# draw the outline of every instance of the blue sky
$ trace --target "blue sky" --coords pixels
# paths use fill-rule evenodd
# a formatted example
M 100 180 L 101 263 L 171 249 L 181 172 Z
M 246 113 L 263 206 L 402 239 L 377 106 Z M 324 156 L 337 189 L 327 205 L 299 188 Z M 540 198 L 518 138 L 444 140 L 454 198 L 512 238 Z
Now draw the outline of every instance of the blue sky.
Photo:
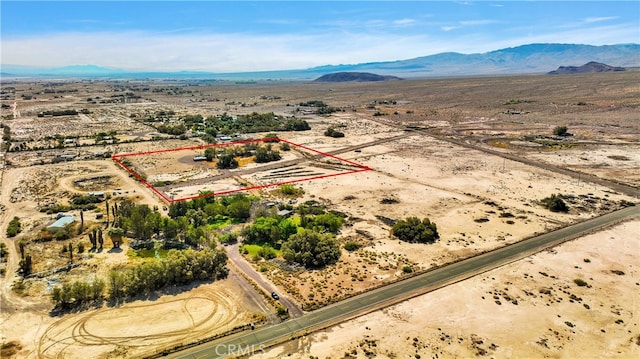
M 0 63 L 44 67 L 90 64 L 126 70 L 161 71 L 193 70 L 219 72 L 255 71 L 305 68 L 329 64 L 344 64 L 405 59 L 444 52 L 477 53 L 532 43 L 575 43 L 597 45 L 627 43 L 640 43 L 640 1 L 413 1 L 409 2 L 365 1 L 348 2 L 342 1 L 243 1 L 227 2 L 207 1 L 185 2 L 157 1 L 89 1 L 15 1 L 1 0 L 0 4 L 1 24 Z

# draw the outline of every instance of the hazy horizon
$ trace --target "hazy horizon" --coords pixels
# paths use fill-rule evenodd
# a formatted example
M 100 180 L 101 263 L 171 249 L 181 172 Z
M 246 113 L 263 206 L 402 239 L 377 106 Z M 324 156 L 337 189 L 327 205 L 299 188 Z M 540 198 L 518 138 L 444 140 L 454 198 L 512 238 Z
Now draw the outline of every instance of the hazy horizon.
M 25 1 L 3 1 L 1 10 L 1 65 L 18 65 L 36 67 L 59 67 L 79 65 L 91 65 L 127 71 L 179 71 L 242 72 L 303 69 L 325 65 L 352 64 L 406 59 L 446 52 L 480 53 L 532 43 L 565 43 L 595 45 L 608 45 L 640 42 L 640 3 L 633 1 L 574 1 L 556 2 L 538 1 L 526 2 L 514 1 L 437 2 L 425 1 L 401 2 L 378 1 L 374 2 L 279 2 L 271 1 L 249 2 L 188 2 L 152 1 L 133 2 Z

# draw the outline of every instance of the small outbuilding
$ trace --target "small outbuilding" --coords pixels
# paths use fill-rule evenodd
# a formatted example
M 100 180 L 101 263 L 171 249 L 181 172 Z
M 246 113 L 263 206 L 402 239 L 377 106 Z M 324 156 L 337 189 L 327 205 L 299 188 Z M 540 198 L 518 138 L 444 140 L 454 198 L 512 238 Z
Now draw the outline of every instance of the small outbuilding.
M 284 209 L 279 211 L 278 210 L 277 215 L 286 218 L 290 217 L 293 213 L 293 211 L 292 210 L 288 210 Z
M 55 222 L 48 226 L 47 227 L 50 231 L 54 232 L 56 231 L 63 230 L 66 226 L 75 222 L 75 217 L 70 215 L 66 215 L 68 216 L 62 216 L 55 221 Z

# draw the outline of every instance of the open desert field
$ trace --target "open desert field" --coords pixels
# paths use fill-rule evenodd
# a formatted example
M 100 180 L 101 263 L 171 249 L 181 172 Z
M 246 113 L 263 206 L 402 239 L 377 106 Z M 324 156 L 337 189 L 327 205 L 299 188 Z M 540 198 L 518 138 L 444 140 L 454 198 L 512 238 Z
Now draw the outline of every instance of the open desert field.
M 307 358 L 311 356 L 321 358 L 349 357 L 354 358 L 374 357 L 379 358 L 424 357 L 452 358 L 489 357 L 501 358 L 514 357 L 549 357 L 562 358 L 591 357 L 636 358 L 640 353 L 637 315 L 640 305 L 636 295 L 640 280 L 637 233 L 640 221 L 634 220 L 564 244 L 555 248 L 480 275 L 476 277 L 318 332 L 252 356 L 258 358 Z M 578 286 L 576 280 L 584 280 L 588 285 Z
M 214 82 L 110 81 L 3 82 L 2 123 L 4 129 L 0 199 L 0 232 L 6 248 L 2 263 L 0 322 L 3 358 L 140 357 L 255 325 L 264 326 L 286 319 L 279 310 L 309 311 L 404 278 L 638 203 L 640 71 L 564 76 L 527 76 L 407 80 L 379 83 Z M 638 219 L 623 223 L 453 285 L 321 331 L 263 353 L 263 357 L 344 357 L 472 357 L 635 357 L 639 351 L 638 306 Z M 183 226 L 171 240 L 200 253 L 205 247 L 229 255 L 228 277 L 167 286 L 115 303 L 107 301 L 72 311 L 53 310 L 54 288 L 77 281 L 105 280 L 104 297 L 113 295 L 112 271 L 166 261 L 164 246 L 170 225 Z M 243 231 L 275 206 L 298 227 L 305 217 L 303 204 L 340 217 L 341 227 L 331 235 L 339 247 L 339 258 L 330 265 L 310 269 L 287 261 L 279 248 L 270 259 L 247 250 L 234 258 L 224 240 L 235 233 L 242 249 Z M 209 161 L 193 161 L 212 142 L 259 140 L 274 134 L 285 141 L 269 144 L 279 159 L 258 164 L 256 147 L 232 156 L 238 163 L 234 168 L 221 168 L 219 152 Z M 432 244 L 403 242 L 391 233 L 395 222 L 413 216 L 436 223 L 440 238 Z M 139 234 L 135 222 L 116 221 L 131 204 L 146 205 L 158 223 L 148 234 Z M 108 230 L 125 225 L 121 247 L 107 238 L 103 250 L 87 251 L 93 229 Z M 212 192 L 234 192 L 201 210 L 170 201 Z M 77 219 L 66 237 L 43 234 L 61 211 Z M 221 214 L 220 203 L 231 208 L 239 192 L 250 206 L 242 220 Z M 239 133 L 237 123 L 253 117 L 277 127 Z M 542 202 L 556 194 L 567 204 L 567 211 L 552 212 Z M 12 237 L 4 236 L 16 216 L 21 230 Z M 110 158 L 114 155 L 144 179 L 146 184 Z M 25 252 L 30 257 L 31 275 L 21 273 Z M 93 207 L 80 207 L 79 202 L 97 194 Z M 181 210 L 193 217 L 181 223 L 176 213 Z M 334 110 L 318 113 L 318 100 Z M 343 133 L 345 137 L 327 137 L 329 128 Z M 557 126 L 566 126 L 566 135 L 553 134 Z M 278 184 L 291 182 L 288 195 Z M 140 242 L 151 243 L 152 250 L 140 249 Z M 151 153 L 143 156 L 117 157 L 133 153 Z M 309 127 L 291 130 L 302 122 Z M 302 147 L 283 146 L 288 141 Z M 272 299 L 271 290 L 283 298 Z

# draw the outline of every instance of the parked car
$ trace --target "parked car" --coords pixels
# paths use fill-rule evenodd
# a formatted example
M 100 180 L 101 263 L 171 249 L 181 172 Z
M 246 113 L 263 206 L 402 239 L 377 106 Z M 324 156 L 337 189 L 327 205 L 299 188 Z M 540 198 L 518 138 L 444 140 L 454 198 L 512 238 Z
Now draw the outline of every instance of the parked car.
M 279 296 L 276 292 L 272 292 L 271 295 L 275 300 L 279 300 Z

